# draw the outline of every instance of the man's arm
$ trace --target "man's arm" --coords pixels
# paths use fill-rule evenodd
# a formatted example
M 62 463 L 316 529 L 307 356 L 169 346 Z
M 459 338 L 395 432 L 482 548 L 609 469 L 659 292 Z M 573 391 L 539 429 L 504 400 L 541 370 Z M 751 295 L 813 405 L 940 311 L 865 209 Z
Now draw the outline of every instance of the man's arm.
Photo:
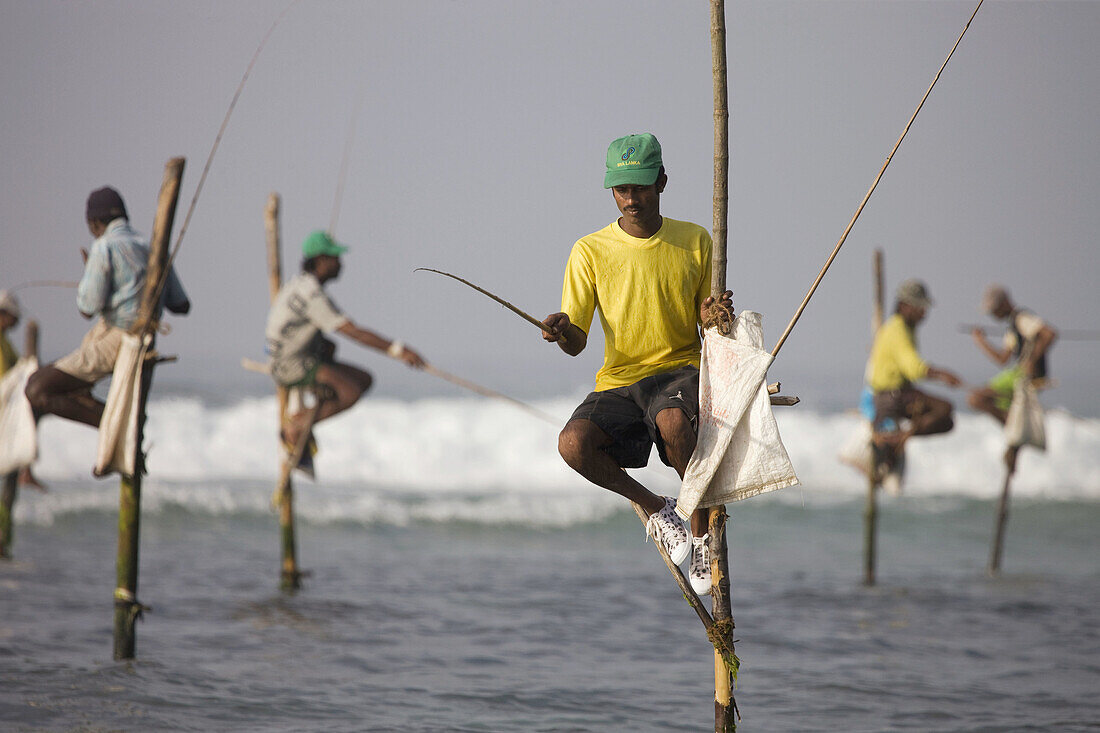
M 1035 366 L 1039 359 L 1047 352 L 1049 348 L 1057 339 L 1057 333 L 1053 328 L 1048 325 L 1044 324 L 1035 339 L 1031 353 L 1022 365 L 1025 374 L 1030 377 L 1034 376 Z
M 77 289 L 77 307 L 83 318 L 90 319 L 101 312 L 108 303 L 111 285 L 111 265 L 105 245 L 96 246 L 93 242 L 91 253 L 82 248 L 80 252 L 84 263 L 84 270 Z
M 975 343 L 986 356 L 999 365 L 1004 365 L 1011 357 L 1011 350 L 1007 348 L 999 349 L 994 349 L 985 338 L 984 330 L 980 328 L 975 328 L 970 332 Z
M 550 328 L 551 332 L 543 331 L 542 336 L 545 341 L 558 344 L 562 351 L 571 356 L 576 356 L 585 349 L 587 341 L 587 335 L 584 330 L 572 323 L 568 315 L 564 311 L 547 316 L 542 322 Z
M 336 330 L 365 346 L 382 351 L 401 360 L 411 367 L 422 368 L 427 365 L 423 358 L 416 352 L 397 341 L 393 341 L 386 339 L 372 331 L 359 327 L 350 320 L 348 320 Z
M 191 304 L 181 284 L 175 271 L 174 267 L 170 267 L 165 286 L 165 306 L 170 312 L 180 315 L 185 315 L 190 312 Z
M 927 369 L 926 377 L 943 383 L 951 387 L 959 387 L 962 383 L 961 379 L 951 371 L 929 365 Z

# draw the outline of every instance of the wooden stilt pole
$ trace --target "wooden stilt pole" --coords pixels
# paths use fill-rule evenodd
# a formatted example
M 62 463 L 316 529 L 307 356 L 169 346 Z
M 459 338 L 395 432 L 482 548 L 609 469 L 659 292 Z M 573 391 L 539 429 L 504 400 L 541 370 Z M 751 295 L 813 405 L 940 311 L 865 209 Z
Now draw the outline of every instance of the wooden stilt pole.
M 1004 532 L 1007 525 L 1010 484 L 1014 471 L 1006 465 L 1006 471 L 994 526 L 994 534 L 990 557 L 987 571 L 990 576 L 995 576 L 999 574 L 1003 546 Z
M 281 546 L 281 573 L 280 588 L 285 591 L 294 591 L 300 588 L 301 573 L 298 568 L 296 552 L 296 531 L 293 504 L 293 489 L 291 474 L 294 465 L 286 459 L 280 463 L 280 479 L 275 495 L 279 515 Z M 281 288 L 281 271 L 280 196 L 273 192 L 269 196 L 264 212 L 270 301 L 274 302 Z M 288 395 L 285 387 L 277 386 L 278 418 L 280 431 L 286 417 Z
M 114 658 L 119 661 L 135 657 L 135 622 L 146 608 L 137 601 L 141 484 L 145 468 L 142 448 L 146 401 L 152 378 L 154 361 L 146 360 L 141 366 L 141 386 L 139 399 L 135 465 L 134 476 L 123 476 L 120 481 L 119 529 L 116 574 L 114 629 Z M 185 162 L 184 158 L 172 158 L 166 165 L 154 221 L 146 279 L 141 309 L 133 332 L 155 334 L 155 322 L 161 294 L 159 286 L 162 275 L 168 266 L 168 249 Z
M 871 471 L 868 478 L 868 490 L 864 514 L 864 564 L 863 584 L 867 586 L 873 586 L 876 582 L 875 570 L 876 564 L 877 528 L 877 491 L 879 487 L 874 460 L 872 459 Z
M 11 471 L 3 476 L 0 480 L 0 559 L 10 559 L 12 555 L 13 533 L 13 519 L 14 505 L 18 492 L 18 471 Z
M 724 0 L 711 0 L 711 38 L 713 81 L 714 147 L 713 238 L 711 293 L 717 299 L 726 289 L 729 149 L 728 140 L 729 124 L 725 16 Z M 709 547 L 712 577 L 712 610 L 716 634 L 722 641 L 722 646 L 730 651 L 728 655 L 720 654 L 716 644 L 714 663 L 715 697 L 715 732 L 722 733 L 736 729 L 737 708 L 733 688 L 737 671 L 733 635 L 734 624 L 731 610 L 725 505 L 710 508 L 708 520 Z
M 880 485 L 874 451 L 872 444 L 871 451 L 870 471 L 868 477 L 868 490 L 864 515 L 864 571 L 863 584 L 869 586 L 875 585 L 875 575 L 877 534 L 877 491 Z M 876 249 L 873 254 L 873 303 L 871 324 L 873 337 L 881 327 L 884 319 L 885 298 L 884 289 L 883 254 L 881 249 Z
M 0 559 L 11 557 L 14 534 L 13 513 L 18 494 L 18 487 L 19 471 L 13 471 L 0 478 Z M 36 321 L 30 319 L 25 326 L 25 348 L 23 353 L 24 357 L 38 356 L 38 325 Z

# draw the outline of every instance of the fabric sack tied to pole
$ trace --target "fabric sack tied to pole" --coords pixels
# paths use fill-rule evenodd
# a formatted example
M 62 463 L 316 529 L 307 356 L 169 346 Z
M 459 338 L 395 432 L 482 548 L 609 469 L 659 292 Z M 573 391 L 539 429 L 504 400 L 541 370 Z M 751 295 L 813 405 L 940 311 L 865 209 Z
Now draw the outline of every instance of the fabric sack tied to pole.
M 32 356 L 22 358 L 10 369 L 6 372 L 0 383 L 0 476 L 33 465 L 37 456 L 37 434 L 32 408 L 24 393 L 28 379 L 39 367 L 37 358 Z
M 1007 446 L 1014 448 L 1025 446 L 1031 446 L 1044 451 L 1046 446 L 1045 439 L 1044 414 L 1036 389 L 1029 379 L 1022 378 L 1017 380 L 1014 386 L 1012 401 L 1009 408 L 1004 429 Z
M 149 335 L 142 337 L 127 333 L 123 338 L 115 366 L 99 430 L 99 438 L 94 475 L 104 476 L 114 472 L 127 476 L 135 475 L 137 449 L 138 417 L 141 389 L 141 371 L 151 339 Z
M 716 506 L 787 487 L 799 483 L 775 422 L 765 380 L 774 357 L 763 349 L 763 334 L 760 313 L 743 311 L 735 318 L 730 336 L 723 336 L 714 328 L 708 328 L 704 335 L 700 373 L 698 441 L 684 476 L 677 504 L 677 512 L 686 520 L 696 508 Z

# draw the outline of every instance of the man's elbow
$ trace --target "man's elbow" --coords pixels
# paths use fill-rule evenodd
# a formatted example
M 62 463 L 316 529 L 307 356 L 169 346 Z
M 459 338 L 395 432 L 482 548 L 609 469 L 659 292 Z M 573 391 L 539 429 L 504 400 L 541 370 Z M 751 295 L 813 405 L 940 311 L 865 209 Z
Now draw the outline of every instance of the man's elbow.
M 168 310 L 173 313 L 179 315 L 185 315 L 189 313 L 191 306 L 190 300 L 186 300 L 181 303 L 167 306 Z

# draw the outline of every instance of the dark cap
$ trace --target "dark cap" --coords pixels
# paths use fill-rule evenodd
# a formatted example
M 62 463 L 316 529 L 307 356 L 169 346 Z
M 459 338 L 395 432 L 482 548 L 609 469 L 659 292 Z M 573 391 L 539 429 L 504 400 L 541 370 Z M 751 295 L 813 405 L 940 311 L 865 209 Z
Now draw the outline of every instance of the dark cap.
M 116 190 L 110 187 L 103 187 L 90 193 L 87 200 L 86 213 L 86 220 L 109 221 L 119 217 L 129 218 L 121 196 Z
M 901 303 L 905 303 L 914 307 L 927 308 L 933 304 L 928 292 L 927 288 L 922 281 L 914 279 L 909 279 L 904 281 L 899 285 L 897 293 L 897 301 Z

